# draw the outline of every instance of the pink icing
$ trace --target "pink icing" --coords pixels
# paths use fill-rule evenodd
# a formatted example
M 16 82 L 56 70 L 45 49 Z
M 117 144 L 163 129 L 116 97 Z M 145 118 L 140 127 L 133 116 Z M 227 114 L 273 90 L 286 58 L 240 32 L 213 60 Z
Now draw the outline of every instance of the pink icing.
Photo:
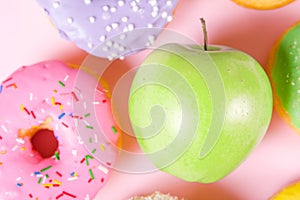
M 84 88 L 73 88 L 78 70 L 72 69 L 57 61 L 51 61 L 20 68 L 0 84 L 0 199 L 53 199 L 92 199 L 107 180 L 109 171 L 109 166 L 113 164 L 116 158 L 116 152 L 109 145 L 114 146 L 117 142 L 119 135 L 113 128 L 114 122 L 110 110 L 110 103 L 106 99 L 105 93 L 99 93 L 94 96 L 96 101 L 101 103 L 94 106 L 89 106 L 93 103 L 82 99 L 81 91 L 92 90 Z M 52 157 L 44 159 L 32 148 L 29 137 L 18 137 L 21 128 L 27 130 L 35 126 L 39 126 L 47 119 L 53 120 L 48 126 L 52 128 L 59 144 L 57 151 Z M 98 148 L 88 152 L 84 146 L 75 125 L 83 121 L 87 124 L 86 134 L 96 138 L 93 128 L 89 119 L 94 113 L 106 137 L 107 141 L 100 137 L 96 141 Z M 88 87 L 93 84 L 97 84 L 97 80 L 85 73 L 84 84 L 79 85 Z M 100 151 L 109 155 L 99 162 L 92 154 Z M 87 106 L 74 112 L 74 106 L 83 104 Z M 90 139 L 90 143 L 96 142 Z

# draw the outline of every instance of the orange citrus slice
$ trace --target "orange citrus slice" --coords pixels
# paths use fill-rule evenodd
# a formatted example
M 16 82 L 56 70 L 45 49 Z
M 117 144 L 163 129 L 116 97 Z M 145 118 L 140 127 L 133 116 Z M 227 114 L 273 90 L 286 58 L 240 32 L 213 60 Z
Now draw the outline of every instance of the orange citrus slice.
M 262 10 L 274 9 L 277 8 L 282 7 L 294 1 L 295 0 L 231 0 L 234 2 L 242 6 L 249 8 L 257 9 Z
M 280 191 L 269 200 L 299 200 L 300 198 L 300 182 L 293 184 L 289 186 L 288 186 Z

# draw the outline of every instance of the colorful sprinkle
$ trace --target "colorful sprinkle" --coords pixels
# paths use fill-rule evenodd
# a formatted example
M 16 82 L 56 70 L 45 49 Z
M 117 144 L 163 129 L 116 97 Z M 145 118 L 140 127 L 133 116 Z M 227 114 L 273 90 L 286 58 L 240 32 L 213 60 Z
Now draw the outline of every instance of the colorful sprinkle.
M 95 147 L 92 151 L 92 153 L 93 155 L 96 151 Z
M 75 92 L 70 93 L 72 94 L 73 98 L 77 101 L 79 101 L 79 99 L 75 93 Z
M 18 188 L 19 187 L 22 187 L 23 185 L 23 183 L 17 183 Z
M 76 196 L 67 192 L 63 191 L 63 195 L 64 194 L 73 198 L 76 198 Z
M 95 159 L 90 155 L 86 155 L 85 157 L 86 165 L 89 166 L 89 159 Z
M 3 85 L 0 85 L 0 95 L 2 93 L 3 89 Z
M 6 86 L 6 88 L 13 87 L 14 87 L 16 90 L 17 86 L 14 82 L 13 84 L 10 84 Z
M 41 176 L 38 180 L 38 184 L 40 184 L 41 183 L 43 178 Z
M 62 174 L 60 172 L 56 171 L 56 174 L 61 177 L 62 177 Z
M 51 97 L 51 102 L 54 107 L 55 105 L 55 98 L 53 97 Z
M 4 81 L 3 80 L 3 84 L 13 79 L 12 78 L 11 76 L 10 78 L 9 78 Z
M 0 150 L 0 154 L 5 155 L 7 152 L 7 150 L 2 150 L 1 152 Z
M 100 149 L 103 151 L 105 151 L 105 146 L 101 144 L 100 145 Z
M 94 180 L 95 179 L 92 169 L 89 169 L 89 172 L 92 180 Z
M 50 166 L 47 167 L 40 170 L 40 172 L 44 172 L 52 168 L 51 164 Z
M 60 160 L 60 157 L 58 152 L 56 151 L 54 155 L 56 159 L 56 160 Z
M 63 87 L 65 87 L 65 84 L 61 81 L 57 82 Z
M 58 119 L 62 119 L 66 114 L 67 113 L 63 113 L 59 115 Z
M 87 124 L 86 128 L 93 130 L 94 128 L 92 126 L 88 125 Z
M 29 116 L 30 114 L 29 110 L 25 107 L 24 108 L 25 111 Z
M 83 116 L 86 118 L 90 116 L 90 113 L 88 113 Z
M 62 121 L 62 125 L 66 127 L 67 128 L 69 128 L 69 126 L 63 122 Z
M 115 135 L 117 132 L 117 130 L 115 126 L 112 126 L 112 129 Z
M 35 113 L 32 111 L 31 110 L 31 115 L 32 115 L 35 120 L 36 118 Z

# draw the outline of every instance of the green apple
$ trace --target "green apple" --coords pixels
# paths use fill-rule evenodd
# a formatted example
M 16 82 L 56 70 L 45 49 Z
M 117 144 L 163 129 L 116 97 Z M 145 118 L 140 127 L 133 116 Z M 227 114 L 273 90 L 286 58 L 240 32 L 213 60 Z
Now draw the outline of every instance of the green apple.
M 273 103 L 271 86 L 266 74 L 257 61 L 250 56 L 238 50 L 222 46 L 208 46 L 206 51 L 202 45 L 176 44 L 164 44 L 151 52 L 139 68 L 134 78 L 131 88 L 129 100 L 129 114 L 134 133 L 142 150 L 146 154 L 156 167 L 168 173 L 187 181 L 207 183 L 219 180 L 235 169 L 249 154 L 262 139 L 265 134 L 271 119 Z

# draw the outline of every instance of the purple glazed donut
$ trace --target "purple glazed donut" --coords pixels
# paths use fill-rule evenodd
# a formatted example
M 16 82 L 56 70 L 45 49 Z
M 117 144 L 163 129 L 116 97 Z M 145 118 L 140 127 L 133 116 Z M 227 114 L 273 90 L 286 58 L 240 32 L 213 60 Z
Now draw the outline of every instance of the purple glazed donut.
M 110 59 L 117 58 L 122 58 L 125 56 L 136 52 L 151 45 L 164 26 L 172 20 L 172 14 L 177 4 L 178 0 L 37 0 L 39 4 L 43 7 L 63 37 L 74 42 L 82 49 L 93 55 Z

